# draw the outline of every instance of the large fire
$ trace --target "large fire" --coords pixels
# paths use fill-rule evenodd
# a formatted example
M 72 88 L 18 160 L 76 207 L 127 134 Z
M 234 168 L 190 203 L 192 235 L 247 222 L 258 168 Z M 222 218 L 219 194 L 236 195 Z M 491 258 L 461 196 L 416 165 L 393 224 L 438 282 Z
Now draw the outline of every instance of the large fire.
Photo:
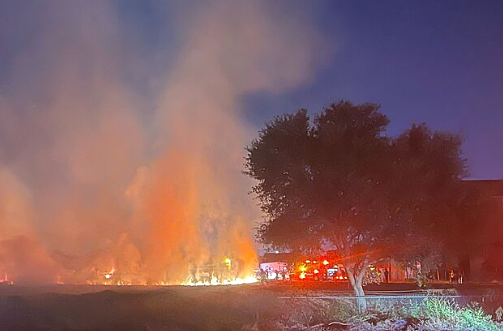
M 152 35 L 160 38 L 143 38 L 120 18 L 117 8 L 104 1 L 91 6 L 87 2 L 46 4 L 38 8 L 48 14 L 30 16 L 36 11 L 28 11 L 27 43 L 10 51 L 8 87 L 0 97 L 0 279 L 1 283 L 32 284 L 62 283 L 67 284 L 154 285 L 180 284 L 193 285 L 253 283 L 257 259 L 252 228 L 261 217 L 259 208 L 248 193 L 253 183 L 242 174 L 244 149 L 255 133 L 245 115 L 244 100 L 255 93 L 280 93 L 309 81 L 322 43 L 315 29 L 307 24 L 299 25 L 294 16 L 268 10 L 269 2 L 233 1 L 175 7 L 186 15 L 163 18 L 170 10 L 153 10 L 160 15 Z M 154 40 L 175 40 L 149 53 L 153 46 L 143 43 Z
M 212 266 L 211 271 L 208 266 L 202 267 L 198 271 L 196 267 L 191 271 L 192 275 L 180 283 L 164 281 L 148 282 L 146 278 L 143 279 L 137 275 L 135 280 L 123 274 L 113 266 L 103 271 L 96 271 L 96 278 L 92 280 L 86 280 L 86 284 L 91 285 L 115 285 L 119 286 L 126 285 L 151 285 L 160 286 L 175 285 L 198 286 L 234 285 L 250 284 L 258 282 L 256 275 L 243 275 L 237 274 L 233 267 L 231 258 L 225 258 L 222 265 L 224 270 L 215 270 Z M 58 284 L 63 284 L 58 275 Z M 7 274 L 4 279 L 7 281 Z M 196 276 L 196 272 L 200 273 Z
M 0 283 L 5 284 L 45 284 L 49 283 L 64 284 L 111 285 L 227 285 L 251 283 L 255 282 L 254 269 L 256 265 L 255 252 L 249 241 L 245 240 L 240 244 L 235 244 L 236 249 L 241 255 L 236 255 L 232 258 L 219 258 L 203 255 L 197 256 L 201 264 L 189 263 L 189 259 L 179 260 L 174 259 L 173 265 L 167 260 L 167 266 L 162 274 L 152 273 L 150 268 L 134 245 L 128 239 L 128 235 L 123 235 L 118 241 L 107 250 L 99 251 L 83 256 L 70 256 L 55 252 L 50 254 L 38 243 L 26 237 L 21 237 L 11 240 L 0 242 Z

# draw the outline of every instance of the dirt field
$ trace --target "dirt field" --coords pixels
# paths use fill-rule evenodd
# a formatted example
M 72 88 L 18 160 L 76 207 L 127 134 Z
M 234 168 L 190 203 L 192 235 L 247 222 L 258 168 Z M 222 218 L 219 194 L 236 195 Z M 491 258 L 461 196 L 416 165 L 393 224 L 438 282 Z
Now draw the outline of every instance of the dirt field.
M 125 287 L 116 287 L 107 289 L 85 286 L 67 286 L 59 287 L 3 289 L 3 293 L 0 297 L 0 330 L 87 330 L 91 331 L 162 330 L 184 331 L 211 330 L 240 330 L 244 325 L 253 324 L 257 318 L 267 319 L 269 315 L 273 317 L 280 307 L 279 303 L 274 296 L 256 286 L 208 287 L 131 288 Z
M 230 330 L 274 330 L 267 327 L 274 324 L 269 322 L 287 316 L 290 308 L 283 298 L 291 296 L 314 296 L 322 294 L 344 295 L 348 291 L 346 283 L 326 288 L 319 285 L 291 286 L 273 285 L 263 286 L 254 284 L 252 285 L 204 287 L 192 287 L 172 286 L 168 287 L 90 286 L 75 286 L 65 285 L 38 287 L 0 286 L 0 331 L 23 330 L 35 331 L 40 330 L 109 331 L 146 330 L 151 331 L 164 330 L 168 331 Z

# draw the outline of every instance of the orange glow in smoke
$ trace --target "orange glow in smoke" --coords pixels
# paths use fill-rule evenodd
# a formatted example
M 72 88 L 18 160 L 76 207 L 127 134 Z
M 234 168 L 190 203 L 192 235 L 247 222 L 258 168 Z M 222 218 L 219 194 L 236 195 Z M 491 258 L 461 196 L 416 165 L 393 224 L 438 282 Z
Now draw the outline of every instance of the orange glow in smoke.
M 112 267 L 107 273 L 106 272 L 104 276 L 107 280 L 111 278 L 112 278 L 113 274 L 114 276 L 115 271 L 116 271 L 114 267 Z

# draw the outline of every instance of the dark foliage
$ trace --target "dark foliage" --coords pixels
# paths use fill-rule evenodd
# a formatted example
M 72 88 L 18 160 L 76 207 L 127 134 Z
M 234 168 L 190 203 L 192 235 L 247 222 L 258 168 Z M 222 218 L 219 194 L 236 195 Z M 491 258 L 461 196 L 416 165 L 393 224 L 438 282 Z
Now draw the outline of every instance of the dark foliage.
M 383 257 L 398 255 L 407 246 L 409 255 L 412 242 L 424 247 L 426 240 L 438 240 L 437 234 L 447 234 L 452 227 L 452 221 L 463 200 L 461 179 L 465 174 L 465 161 L 461 156 L 461 140 L 457 135 L 443 132 L 432 132 L 424 125 L 414 125 L 397 137 L 389 137 L 384 133 L 389 122 L 376 104 L 353 104 L 347 101 L 342 101 L 325 108 L 311 123 L 306 110 L 300 110 L 293 114 L 278 117 L 266 126 L 247 149 L 246 174 L 259 181 L 253 190 L 258 196 L 263 210 L 268 217 L 259 232 L 259 237 L 264 243 L 302 251 L 317 249 L 328 243 L 337 249 L 342 258 L 353 284 L 358 285 L 368 263 Z

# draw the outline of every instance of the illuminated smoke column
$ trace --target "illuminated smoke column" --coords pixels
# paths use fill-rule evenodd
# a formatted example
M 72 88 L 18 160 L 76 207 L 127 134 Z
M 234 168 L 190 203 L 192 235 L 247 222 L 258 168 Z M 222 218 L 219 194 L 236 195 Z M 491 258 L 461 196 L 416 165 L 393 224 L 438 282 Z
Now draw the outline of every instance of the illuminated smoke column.
M 122 54 L 124 47 L 120 41 L 128 35 L 117 18 L 117 9 L 103 2 L 73 5 L 62 2 L 49 8 L 40 8 L 47 16 L 36 16 L 37 8 L 22 14 L 20 20 L 33 20 L 39 25 L 33 43 L 14 58 L 11 76 L 16 87 L 0 98 L 0 197 L 9 196 L 0 203 L 10 204 L 0 216 L 3 231 L 0 235 L 0 272 L 14 275 L 21 282 L 33 282 L 27 275 L 37 275 L 38 282 L 100 282 L 109 273 L 127 283 L 174 283 L 186 280 L 192 267 L 224 257 L 232 257 L 239 265 L 241 275 L 249 274 L 256 265 L 252 228 L 261 215 L 248 193 L 251 183 L 242 174 L 244 148 L 255 132 L 244 122 L 241 106 L 242 98 L 251 93 L 277 93 L 309 82 L 322 42 L 308 22 L 299 22 L 292 13 L 280 12 L 266 2 L 219 1 L 195 5 L 158 3 L 159 16 L 164 14 L 174 32 L 181 32 L 165 68 L 159 68 L 164 74 L 157 86 L 154 99 L 147 102 L 138 90 L 124 79 L 123 69 L 136 64 Z M 19 245 L 34 253 L 21 257 L 30 268 L 20 268 L 14 252 Z M 152 104 L 154 109 L 146 114 L 144 108 Z M 34 61 L 29 54 L 39 54 Z M 44 268 L 45 274 L 36 274 Z

